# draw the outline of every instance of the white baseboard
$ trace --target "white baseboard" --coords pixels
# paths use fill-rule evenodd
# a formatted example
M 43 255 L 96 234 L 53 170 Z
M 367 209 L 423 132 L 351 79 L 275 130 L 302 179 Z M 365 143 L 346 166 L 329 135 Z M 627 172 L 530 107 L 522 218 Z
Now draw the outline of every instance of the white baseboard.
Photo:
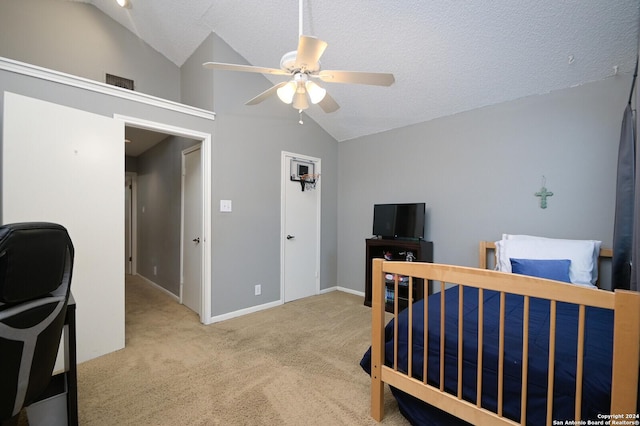
M 141 278 L 150 285 L 163 292 L 173 299 L 177 301 L 179 304 L 180 298 L 163 287 L 144 276 L 139 274 L 135 275 Z
M 352 294 L 358 296 L 365 297 L 365 293 L 363 292 L 354 290 L 349 288 L 338 286 L 335 288 L 339 291 L 340 291 Z
M 340 291 L 358 296 L 364 297 L 365 296 L 364 292 L 357 291 L 349 288 L 338 286 L 334 286 L 320 291 L 320 294 L 325 294 L 334 291 Z
M 206 324 L 210 324 L 234 318 L 260 311 L 274 307 L 282 305 L 282 303 L 279 299 L 278 301 L 271 302 L 239 310 L 225 314 L 220 315 L 212 316 Z
M 278 301 L 271 302 L 243 309 L 228 313 L 211 317 L 206 324 L 210 324 L 234 318 L 271 308 L 282 305 L 282 301 L 278 300 Z M 334 291 L 341 291 L 363 297 L 365 293 L 338 286 L 320 290 L 320 294 L 325 294 Z

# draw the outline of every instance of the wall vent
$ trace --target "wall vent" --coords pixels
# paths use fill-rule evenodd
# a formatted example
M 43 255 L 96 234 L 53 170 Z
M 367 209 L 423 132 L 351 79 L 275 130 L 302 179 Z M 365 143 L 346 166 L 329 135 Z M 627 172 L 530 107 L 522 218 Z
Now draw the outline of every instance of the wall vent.
M 134 81 L 126 78 L 113 75 L 106 73 L 106 83 L 112 85 L 130 90 L 134 90 Z

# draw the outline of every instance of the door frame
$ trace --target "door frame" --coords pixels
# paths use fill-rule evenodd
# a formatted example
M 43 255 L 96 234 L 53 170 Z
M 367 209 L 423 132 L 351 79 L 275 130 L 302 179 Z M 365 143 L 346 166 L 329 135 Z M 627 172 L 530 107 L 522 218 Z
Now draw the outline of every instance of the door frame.
M 289 166 L 287 158 L 291 157 L 315 163 L 315 173 L 321 173 L 321 159 L 318 158 L 286 151 L 282 151 L 281 156 L 281 221 L 280 244 L 280 304 L 285 304 L 285 258 L 286 232 L 286 186 L 290 179 L 288 168 Z M 316 294 L 320 294 L 320 286 L 321 232 L 321 185 L 322 181 L 318 180 L 315 191 L 317 200 L 316 207 L 316 248 L 315 271 L 315 276 Z
M 125 126 L 135 127 L 187 138 L 201 141 L 202 190 L 203 194 L 202 203 L 203 232 L 202 247 L 202 274 L 201 291 L 202 309 L 200 313 L 200 321 L 204 324 L 211 324 L 211 318 L 211 227 L 212 223 L 211 206 L 211 165 L 212 161 L 211 150 L 212 138 L 211 134 L 189 129 L 119 114 L 114 114 L 114 119 L 123 121 Z
M 180 289 L 179 300 L 181 304 L 184 304 L 183 298 L 184 282 L 184 231 L 185 217 L 184 213 L 185 207 L 185 177 L 186 173 L 185 168 L 185 156 L 199 149 L 202 163 L 202 141 L 192 146 L 181 151 L 181 197 L 180 242 Z M 204 307 L 201 293 L 199 312 L 203 312 Z M 200 279 L 200 286 L 203 287 L 203 278 L 201 270 Z M 202 201 L 204 198 L 202 192 L 200 195 Z
M 126 212 L 126 214 L 130 215 L 130 232 L 129 239 L 131 259 L 130 263 L 131 271 L 131 275 L 137 275 L 137 210 L 135 207 L 137 204 L 137 173 L 133 172 L 125 172 L 125 182 L 130 179 L 131 189 L 131 201 L 130 199 L 131 206 L 130 211 Z

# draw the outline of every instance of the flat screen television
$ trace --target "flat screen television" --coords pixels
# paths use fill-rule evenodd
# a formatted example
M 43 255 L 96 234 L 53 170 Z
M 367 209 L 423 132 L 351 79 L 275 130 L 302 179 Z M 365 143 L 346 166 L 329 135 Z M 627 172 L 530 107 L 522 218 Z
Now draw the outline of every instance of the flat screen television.
M 401 204 L 374 204 L 373 235 L 383 238 L 416 239 L 424 239 L 425 211 L 425 203 L 405 203 Z

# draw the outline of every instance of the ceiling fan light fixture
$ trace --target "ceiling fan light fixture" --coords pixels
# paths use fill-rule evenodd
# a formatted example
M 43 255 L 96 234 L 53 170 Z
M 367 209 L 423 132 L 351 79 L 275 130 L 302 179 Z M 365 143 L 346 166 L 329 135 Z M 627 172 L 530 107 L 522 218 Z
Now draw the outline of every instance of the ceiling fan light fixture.
M 277 95 L 281 101 L 287 104 L 291 104 L 297 89 L 297 85 L 294 81 L 290 81 L 285 85 L 277 89 Z
M 298 110 L 303 110 L 308 109 L 309 105 L 306 92 L 301 93 L 300 92 L 296 93 L 293 102 L 293 107 Z
M 326 90 L 315 83 L 316 82 L 308 81 L 305 84 L 306 90 L 309 95 L 312 104 L 316 104 L 323 100 L 326 94 Z

